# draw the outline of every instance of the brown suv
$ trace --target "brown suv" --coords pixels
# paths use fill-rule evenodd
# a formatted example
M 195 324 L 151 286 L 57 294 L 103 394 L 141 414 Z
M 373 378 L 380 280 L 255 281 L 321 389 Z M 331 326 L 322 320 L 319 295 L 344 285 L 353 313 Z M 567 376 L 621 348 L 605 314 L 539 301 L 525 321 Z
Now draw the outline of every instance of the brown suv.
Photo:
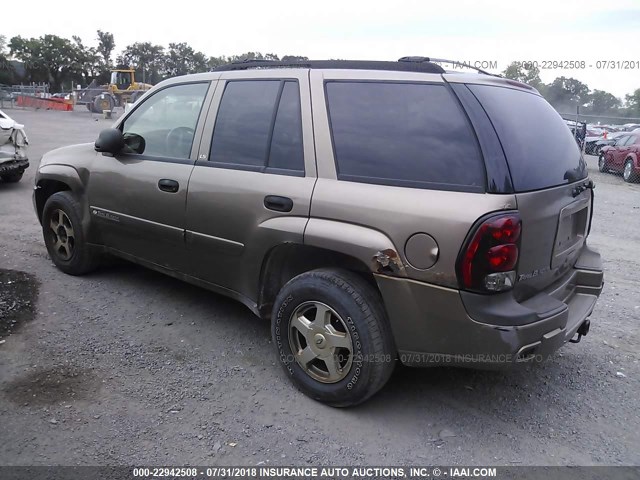
M 340 407 L 362 402 L 385 385 L 397 360 L 408 365 L 508 366 L 541 358 L 570 340 L 577 341 L 589 330 L 589 317 L 604 283 L 600 256 L 586 245 L 593 208 L 592 186 L 583 158 L 563 120 L 533 87 L 486 74 L 449 73 L 428 59 L 412 57 L 395 62 L 316 61 L 296 63 L 254 62 L 227 65 L 212 72 L 170 79 L 156 86 L 94 143 L 61 148 L 45 155 L 38 169 L 34 201 L 51 259 L 65 273 L 82 274 L 94 269 L 103 253 L 115 255 L 242 301 L 253 313 L 271 321 L 273 340 L 284 369 L 298 387 L 313 398 Z M 539 138 L 545 138 L 545 150 L 539 148 Z

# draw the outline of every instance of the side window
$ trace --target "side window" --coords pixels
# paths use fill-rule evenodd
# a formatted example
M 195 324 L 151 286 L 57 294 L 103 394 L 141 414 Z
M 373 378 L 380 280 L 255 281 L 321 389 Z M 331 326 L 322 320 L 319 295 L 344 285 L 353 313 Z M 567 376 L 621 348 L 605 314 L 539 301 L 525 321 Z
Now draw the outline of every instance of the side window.
M 423 188 L 446 188 L 483 191 L 486 183 L 484 165 L 475 136 L 468 121 L 456 100 L 445 86 L 434 84 L 330 81 L 325 84 L 338 178 L 342 180 Z
M 170 86 L 158 92 L 144 101 L 125 121 L 121 127 L 130 152 L 155 156 L 182 159 L 189 159 L 196 126 L 209 85 L 209 83 L 197 83 Z
M 247 80 L 243 81 L 229 81 L 225 88 L 217 115 L 212 140 L 209 160 L 223 167 L 245 169 L 257 171 L 272 171 L 273 173 L 304 172 L 300 99 L 298 83 L 293 81 L 269 80 Z
M 630 146 L 636 143 L 636 136 L 630 136 L 626 143 L 625 142 L 625 146 Z

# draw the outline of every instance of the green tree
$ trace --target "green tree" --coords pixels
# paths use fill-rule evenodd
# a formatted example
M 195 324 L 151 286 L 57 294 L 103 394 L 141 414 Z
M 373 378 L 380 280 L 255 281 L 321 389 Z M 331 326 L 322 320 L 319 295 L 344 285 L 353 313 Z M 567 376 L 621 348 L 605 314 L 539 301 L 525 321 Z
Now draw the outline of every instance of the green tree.
M 615 111 L 620 107 L 621 101 L 612 94 L 602 90 L 595 89 L 590 95 L 589 108 L 592 113 L 597 114 L 604 114 Z
M 625 96 L 627 110 L 630 116 L 640 116 L 640 88 L 635 90 L 632 94 L 629 94 Z
M 286 55 L 281 58 L 281 60 L 287 62 L 303 61 L 307 61 L 310 59 L 309 58 L 305 56 L 290 55 Z
M 195 73 L 205 72 L 209 70 L 207 57 L 202 52 L 196 51 L 186 43 L 170 43 L 167 52 L 165 60 L 165 74 L 170 77 Z
M 136 79 L 145 83 L 149 83 L 153 84 L 158 83 L 163 79 L 163 73 L 165 69 L 165 58 L 164 47 L 147 42 L 137 42 L 126 47 L 121 56 L 117 60 L 118 67 L 130 67 L 136 69 Z
M 59 91 L 64 81 L 70 81 L 78 71 L 79 55 L 79 47 L 67 39 L 54 35 L 47 34 L 39 38 L 24 39 L 20 36 L 13 37 L 9 43 L 11 54 L 16 58 L 24 62 L 25 69 L 30 81 L 39 82 L 50 82 L 52 91 Z
M 551 84 L 547 85 L 544 93 L 545 97 L 554 107 L 562 109 L 578 105 L 583 106 L 587 105 L 590 100 L 590 91 L 588 86 L 576 79 L 562 76 L 555 79 Z
M 521 62 L 512 62 L 505 70 L 503 73 L 504 77 L 528 84 L 536 88 L 542 84 L 539 74 L 540 74 L 539 68 L 533 64 L 529 64 Z
M 0 83 L 13 83 L 15 75 L 15 71 L 9 60 L 7 56 L 6 46 L 7 46 L 6 38 L 4 35 L 0 35 Z
M 102 58 L 104 62 L 105 69 L 110 69 L 111 65 L 111 56 L 113 51 L 115 47 L 114 35 L 108 32 L 104 32 L 101 30 L 97 30 L 97 38 L 98 42 L 97 52 Z

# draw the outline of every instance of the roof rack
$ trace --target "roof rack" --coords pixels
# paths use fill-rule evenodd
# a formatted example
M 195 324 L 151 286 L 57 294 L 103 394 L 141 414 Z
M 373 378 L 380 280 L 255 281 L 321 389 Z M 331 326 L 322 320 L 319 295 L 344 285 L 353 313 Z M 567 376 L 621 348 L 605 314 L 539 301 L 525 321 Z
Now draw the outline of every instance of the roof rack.
M 212 71 L 228 71 L 273 68 L 300 68 L 323 69 L 353 69 L 376 70 L 399 71 L 406 71 L 426 73 L 446 73 L 442 67 L 432 62 L 427 57 L 403 57 L 396 62 L 388 61 L 346 60 L 319 60 L 287 61 L 265 60 L 247 60 L 235 62 L 217 67 Z

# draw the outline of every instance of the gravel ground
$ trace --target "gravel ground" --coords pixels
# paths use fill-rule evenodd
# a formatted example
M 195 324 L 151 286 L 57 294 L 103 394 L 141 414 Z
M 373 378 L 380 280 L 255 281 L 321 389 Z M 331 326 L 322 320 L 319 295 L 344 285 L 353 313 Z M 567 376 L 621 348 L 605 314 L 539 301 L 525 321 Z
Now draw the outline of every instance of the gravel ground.
M 47 255 L 31 202 L 32 180 L 41 155 L 52 148 L 94 139 L 110 122 L 83 112 L 7 110 L 18 121 L 25 124 L 31 143 L 32 166 L 19 184 L 0 184 L 0 269 L 0 306 L 0 465 L 112 465 L 116 464 L 285 465 L 329 464 L 336 465 L 461 464 L 528 465 L 640 465 L 640 398 L 639 328 L 640 185 L 626 185 L 619 176 L 598 173 L 593 156 L 588 161 L 596 187 L 596 209 L 590 243 L 602 251 L 606 272 L 606 287 L 592 317 L 591 333 L 578 345 L 568 344 L 549 361 L 514 372 L 479 372 L 446 368 L 426 370 L 398 368 L 386 388 L 363 406 L 345 410 L 329 408 L 302 396 L 286 379 L 277 364 L 268 324 L 258 319 L 239 303 L 139 267 L 118 262 L 84 278 L 70 277 L 56 270 Z

